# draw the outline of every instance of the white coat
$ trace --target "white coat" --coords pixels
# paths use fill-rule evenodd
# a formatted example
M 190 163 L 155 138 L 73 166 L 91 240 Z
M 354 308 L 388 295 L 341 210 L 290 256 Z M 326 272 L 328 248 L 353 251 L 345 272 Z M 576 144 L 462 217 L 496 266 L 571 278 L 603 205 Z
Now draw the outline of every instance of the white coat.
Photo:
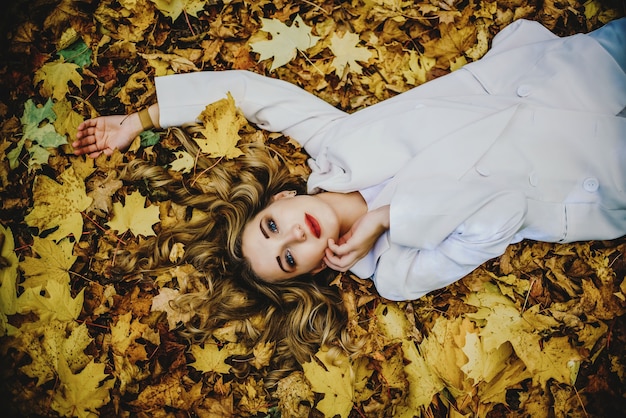
M 371 277 L 381 295 L 392 300 L 414 299 L 456 281 L 487 260 L 502 254 L 508 245 L 526 238 L 551 242 L 618 238 L 626 233 L 626 118 L 617 116 L 626 105 L 626 74 L 608 52 L 589 36 L 581 34 L 559 39 L 538 23 L 520 20 L 510 25 L 494 38 L 492 49 L 482 59 L 448 75 L 350 115 L 339 110 L 294 85 L 244 71 L 203 72 L 156 78 L 161 126 L 174 126 L 194 121 L 207 104 L 222 98 L 230 91 L 248 120 L 267 130 L 285 133 L 300 142 L 311 156 L 312 173 L 308 182 L 309 191 L 357 191 L 386 182 L 378 196 L 368 204 L 371 209 L 390 204 L 390 230 L 377 241 L 373 250 L 351 270 L 360 277 Z

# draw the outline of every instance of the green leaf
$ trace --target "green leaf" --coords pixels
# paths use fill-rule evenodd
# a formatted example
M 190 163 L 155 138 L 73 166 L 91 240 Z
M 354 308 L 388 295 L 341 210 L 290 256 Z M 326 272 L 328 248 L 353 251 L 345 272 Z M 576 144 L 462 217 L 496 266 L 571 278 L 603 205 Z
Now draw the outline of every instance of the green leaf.
M 160 136 L 159 134 L 152 131 L 145 131 L 140 134 L 141 147 L 147 147 L 152 146 L 156 144 L 160 141 Z
M 80 39 L 72 44 L 72 45 L 58 52 L 59 55 L 63 57 L 66 62 L 70 62 L 75 64 L 83 68 L 92 65 L 92 52 L 86 44 L 82 39 Z
M 23 134 L 24 138 L 37 142 L 41 146 L 47 148 L 54 148 L 67 143 L 66 138 L 58 134 L 52 124 L 56 119 L 56 115 L 52 108 L 54 103 L 50 98 L 42 107 L 37 107 L 30 98 L 25 104 L 23 115 L 20 120 L 23 126 Z

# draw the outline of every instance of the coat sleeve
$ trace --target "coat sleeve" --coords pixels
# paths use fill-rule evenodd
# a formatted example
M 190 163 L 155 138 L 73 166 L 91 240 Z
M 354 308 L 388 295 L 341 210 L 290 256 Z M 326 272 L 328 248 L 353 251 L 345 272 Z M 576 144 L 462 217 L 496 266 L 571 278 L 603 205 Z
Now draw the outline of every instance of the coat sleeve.
M 391 226 L 388 238 L 390 247 L 380 258 L 373 279 L 378 291 L 382 296 L 392 300 L 409 300 L 418 298 L 429 292 L 446 286 L 460 279 L 486 261 L 503 254 L 507 246 L 513 241 L 524 222 L 526 211 L 526 198 L 521 192 L 509 190 L 489 191 L 487 187 L 473 187 L 474 200 L 465 203 L 451 195 L 446 203 L 440 201 L 440 216 L 436 213 L 425 217 L 423 221 L 415 222 L 415 218 L 407 220 L 406 215 L 410 208 L 394 209 L 394 202 L 391 203 Z M 434 231 L 434 236 L 440 236 L 444 230 L 452 230 L 441 240 L 426 238 Z M 411 202 L 405 198 L 399 205 L 410 204 L 417 208 L 420 203 L 415 199 Z M 440 224 L 451 222 L 447 227 Z M 468 190 L 473 188 L 467 184 Z
M 160 123 L 162 127 L 180 126 L 197 121 L 199 115 L 207 105 L 224 98 L 229 91 L 247 120 L 266 130 L 283 133 L 298 141 L 313 156 L 317 155 L 324 129 L 333 121 L 347 116 L 347 114 L 299 87 L 287 82 L 242 70 L 212 71 L 162 76 L 155 79 L 160 115 Z

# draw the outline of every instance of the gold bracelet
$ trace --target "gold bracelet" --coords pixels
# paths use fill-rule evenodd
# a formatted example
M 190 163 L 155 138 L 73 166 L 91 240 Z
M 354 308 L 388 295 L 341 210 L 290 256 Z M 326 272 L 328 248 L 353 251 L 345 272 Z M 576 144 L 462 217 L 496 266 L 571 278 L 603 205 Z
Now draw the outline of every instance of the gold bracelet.
M 142 127 L 144 131 L 152 129 L 155 126 L 153 122 L 149 113 L 148 108 L 145 108 L 138 112 Z

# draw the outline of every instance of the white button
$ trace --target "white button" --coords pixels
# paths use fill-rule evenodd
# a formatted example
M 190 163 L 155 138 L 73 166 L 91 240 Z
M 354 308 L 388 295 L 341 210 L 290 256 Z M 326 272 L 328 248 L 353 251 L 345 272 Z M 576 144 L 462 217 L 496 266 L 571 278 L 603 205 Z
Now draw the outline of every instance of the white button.
M 476 172 L 482 176 L 486 177 L 490 175 L 491 173 L 488 167 L 479 165 L 478 164 L 475 168 Z
M 530 85 L 522 84 L 517 89 L 517 95 L 520 97 L 525 97 L 529 95 L 530 95 L 531 91 L 532 90 Z
M 592 177 L 585 179 L 583 183 L 583 187 L 586 191 L 591 193 L 597 191 L 599 187 L 599 183 L 597 179 Z
M 536 187 L 538 183 L 539 179 L 537 173 L 535 172 L 531 172 L 529 176 L 529 182 L 531 186 Z

